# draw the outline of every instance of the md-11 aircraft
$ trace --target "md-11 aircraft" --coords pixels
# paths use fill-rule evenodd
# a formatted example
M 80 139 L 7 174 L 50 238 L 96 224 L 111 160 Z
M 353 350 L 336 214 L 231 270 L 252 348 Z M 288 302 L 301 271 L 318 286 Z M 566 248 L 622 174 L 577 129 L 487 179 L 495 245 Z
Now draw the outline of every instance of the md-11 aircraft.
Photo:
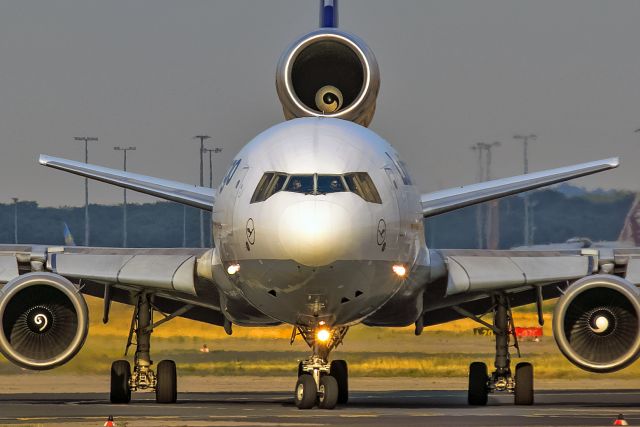
M 299 363 L 293 397 L 298 408 L 333 408 L 348 401 L 348 366 L 345 360 L 330 360 L 330 352 L 345 340 L 351 325 L 394 327 L 414 325 L 418 336 L 426 326 L 470 317 L 495 333 L 495 368 L 490 373 L 485 363 L 473 362 L 469 370 L 468 403 L 485 406 L 489 393 L 512 392 L 516 404 L 529 405 L 534 402 L 533 365 L 526 363 L 511 364 L 510 343 L 516 339 L 511 308 L 536 302 L 542 324 L 542 300 L 559 297 L 553 319 L 554 336 L 561 352 L 575 365 L 592 372 L 612 372 L 630 365 L 640 355 L 640 249 L 496 250 L 441 250 L 426 248 L 424 218 L 617 167 L 619 161 L 614 158 L 427 193 L 420 193 L 395 148 L 369 129 L 381 79 L 374 54 L 361 39 L 337 28 L 337 0 L 320 1 L 320 28 L 300 38 L 285 50 L 277 65 L 276 88 L 287 120 L 258 134 L 236 156 L 217 190 L 42 155 L 39 162 L 46 166 L 212 212 L 213 249 L 154 249 L 30 246 L 0 246 L 0 351 L 12 362 L 27 369 L 48 370 L 68 362 L 82 347 L 88 332 L 88 312 L 83 294 L 104 298 L 103 322 L 108 322 L 111 301 L 135 306 L 127 346 L 136 345 L 133 367 L 124 359 L 112 363 L 110 400 L 115 403 L 129 403 L 132 391 L 154 390 L 158 403 L 171 403 L 177 400 L 176 364 L 165 359 L 152 368 L 149 338 L 156 327 L 179 316 L 223 327 L 231 335 L 234 325 L 253 326 L 292 325 L 292 339 L 301 338 L 310 346 L 310 357 Z M 481 318 L 485 313 L 493 313 L 492 323 Z M 164 315 L 154 322 L 154 311 Z

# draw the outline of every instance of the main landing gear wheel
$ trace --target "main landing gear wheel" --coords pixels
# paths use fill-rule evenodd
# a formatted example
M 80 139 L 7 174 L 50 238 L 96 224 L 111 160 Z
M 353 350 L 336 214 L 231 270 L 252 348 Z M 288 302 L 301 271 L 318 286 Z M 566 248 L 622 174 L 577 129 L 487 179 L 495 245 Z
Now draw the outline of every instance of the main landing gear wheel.
M 158 363 L 157 370 L 156 399 L 157 403 L 175 403 L 177 399 L 177 375 L 175 362 L 171 360 L 164 360 Z
M 474 362 L 470 364 L 469 375 L 468 398 L 468 404 L 476 406 L 484 406 L 487 404 L 488 396 L 488 389 L 487 385 L 488 377 L 487 365 L 482 362 Z
M 533 367 L 531 363 L 522 362 L 516 365 L 515 374 L 515 387 L 514 392 L 516 405 L 532 405 L 534 402 L 534 393 Z
M 113 361 L 111 368 L 111 382 L 110 399 L 111 403 L 129 403 L 131 399 L 131 390 L 129 384 L 131 376 L 131 370 L 130 363 L 126 360 Z
M 325 375 L 320 378 L 319 394 L 318 399 L 318 407 L 322 409 L 332 409 L 336 406 L 338 399 L 338 384 L 336 380 L 333 376 L 329 375 Z
M 315 405 L 317 398 L 317 390 L 316 383 L 312 375 L 308 374 L 301 374 L 298 379 L 294 395 L 295 403 L 298 409 L 311 409 Z
M 330 368 L 330 372 L 331 376 L 335 378 L 337 383 L 338 391 L 337 404 L 346 404 L 348 401 L 348 366 L 346 360 L 335 360 L 331 362 Z

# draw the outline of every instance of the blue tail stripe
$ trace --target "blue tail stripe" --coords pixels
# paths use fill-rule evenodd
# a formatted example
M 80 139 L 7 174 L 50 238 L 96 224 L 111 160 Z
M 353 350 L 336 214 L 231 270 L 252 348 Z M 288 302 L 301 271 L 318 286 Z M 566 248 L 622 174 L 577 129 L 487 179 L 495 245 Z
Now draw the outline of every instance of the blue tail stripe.
M 338 27 L 338 0 L 320 0 L 320 28 L 334 28 Z

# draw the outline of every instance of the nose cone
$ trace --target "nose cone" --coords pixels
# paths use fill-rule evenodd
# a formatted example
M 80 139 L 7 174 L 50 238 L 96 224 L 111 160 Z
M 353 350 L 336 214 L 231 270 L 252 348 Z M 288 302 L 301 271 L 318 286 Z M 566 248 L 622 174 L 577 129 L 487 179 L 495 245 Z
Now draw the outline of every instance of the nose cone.
M 279 225 L 279 238 L 284 250 L 288 253 L 289 257 L 299 263 L 308 266 L 319 266 L 326 265 L 344 256 L 348 249 L 351 226 L 351 219 L 346 209 L 340 205 L 326 201 L 313 201 L 309 200 L 296 203 L 286 208 L 281 217 Z

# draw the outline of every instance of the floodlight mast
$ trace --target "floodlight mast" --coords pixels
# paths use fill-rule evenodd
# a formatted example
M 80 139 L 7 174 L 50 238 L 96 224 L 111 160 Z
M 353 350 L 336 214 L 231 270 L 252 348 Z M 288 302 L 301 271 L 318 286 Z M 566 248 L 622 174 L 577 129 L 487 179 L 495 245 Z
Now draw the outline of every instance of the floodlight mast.
M 88 178 L 85 178 L 85 226 L 84 245 L 89 246 L 90 242 L 89 238 L 90 234 L 89 211 L 89 206 L 88 197 L 89 199 L 88 190 Z M 74 141 L 80 141 L 84 142 L 85 148 L 85 163 L 88 163 L 88 142 L 98 142 L 98 137 L 84 137 L 74 137 Z
M 200 158 L 200 179 L 199 184 L 202 188 L 204 186 L 203 171 L 203 163 L 204 145 L 204 141 L 212 138 L 208 135 L 200 134 L 202 135 L 197 135 L 192 138 L 200 141 L 200 150 L 199 154 Z M 201 209 L 199 213 L 200 227 L 200 247 L 203 248 L 204 246 L 204 214 Z
M 524 245 L 527 246 L 531 245 L 531 233 L 532 225 L 530 219 L 530 204 L 529 197 L 528 193 L 524 193 L 524 203 Z M 533 141 L 537 140 L 537 135 L 533 134 L 526 135 L 518 134 L 519 135 L 514 135 L 514 139 L 523 141 L 523 156 L 524 174 L 527 174 L 529 169 L 528 152 L 528 147 L 529 141 Z
M 127 192 L 126 187 L 123 191 L 123 247 L 127 247 L 127 242 L 128 238 L 127 233 Z M 117 146 L 113 148 L 116 151 L 122 151 L 124 155 L 123 169 L 126 173 L 127 170 L 127 152 L 136 150 L 136 146 L 125 147 L 121 147 Z

